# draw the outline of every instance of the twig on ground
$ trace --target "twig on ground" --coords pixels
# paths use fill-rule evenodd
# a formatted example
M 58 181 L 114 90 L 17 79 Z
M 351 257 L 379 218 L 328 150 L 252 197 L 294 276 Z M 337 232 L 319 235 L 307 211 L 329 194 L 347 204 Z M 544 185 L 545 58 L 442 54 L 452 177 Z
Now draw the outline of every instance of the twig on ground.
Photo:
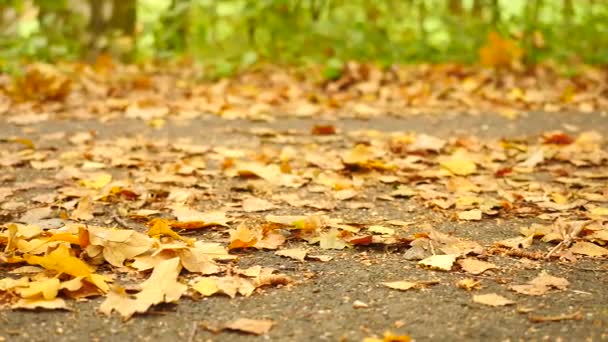
M 555 316 L 536 316 L 532 315 L 528 317 L 529 321 L 534 322 L 532 323 L 553 322 L 568 320 L 582 320 L 583 316 L 581 312 L 577 310 L 577 312 L 570 314 L 566 314 Z
M 112 217 L 112 219 L 122 227 L 125 228 L 130 228 L 127 222 L 125 221 L 116 214 L 115 213 Z
M 197 333 L 199 324 L 198 322 L 193 322 L 192 324 L 190 333 L 187 341 L 189 342 L 193 342 Z
M 558 227 L 558 228 L 564 239 L 554 247 L 545 255 L 544 259 L 549 259 L 552 255 L 561 250 L 570 246 L 575 239 L 579 236 L 585 226 L 589 224 L 592 221 L 577 222 L 573 222 L 567 223 L 558 219 L 555 223 Z

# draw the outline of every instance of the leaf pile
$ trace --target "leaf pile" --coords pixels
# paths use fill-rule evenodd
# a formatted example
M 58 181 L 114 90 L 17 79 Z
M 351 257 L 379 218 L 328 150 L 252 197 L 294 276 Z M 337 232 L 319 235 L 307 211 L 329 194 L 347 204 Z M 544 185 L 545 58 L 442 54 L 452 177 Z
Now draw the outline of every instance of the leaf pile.
M 144 120 L 154 127 L 161 126 L 166 118 L 190 119 L 210 114 L 229 119 L 244 118 L 259 120 L 271 120 L 277 116 L 316 117 L 324 115 L 368 118 L 386 114 L 400 116 L 427 113 L 463 112 L 475 114 L 487 112 L 499 113 L 511 118 L 521 112 L 534 111 L 550 112 L 565 111 L 599 112 L 608 110 L 606 76 L 606 70 L 584 66 L 577 67 L 577 76 L 562 76 L 563 72 L 550 65 L 541 65 L 524 70 L 508 67 L 522 57 L 521 53 L 510 41 L 491 34 L 488 45 L 481 50 L 482 62 L 495 69 L 454 64 L 399 66 L 383 69 L 372 65 L 353 62 L 344 64 L 335 80 L 324 80 L 320 67 L 303 70 L 264 66 L 228 79 L 216 81 L 200 81 L 202 72 L 189 64 L 172 67 L 121 65 L 105 58 L 91 66 L 82 64 L 53 66 L 44 64 L 29 65 L 25 76 L 16 79 L 4 78 L 0 88 L 8 89 L 0 100 L 2 112 L 17 123 L 46 120 L 31 114 L 43 112 L 54 117 L 77 119 L 97 118 L 103 120 L 126 118 Z
M 295 278 L 258 265 L 239 269 L 237 257 L 245 258 L 258 250 L 270 250 L 277 255 L 303 262 L 332 261 L 331 251 L 380 245 L 402 254 L 404 260 L 416 260 L 419 268 L 478 276 L 499 267 L 485 260 L 492 255 L 535 248 L 547 260 L 575 261 L 581 258 L 606 258 L 608 238 L 608 159 L 604 138 L 599 132 L 587 131 L 575 133 L 551 132 L 527 139 L 482 139 L 474 137 L 445 138 L 404 132 L 384 133 L 363 130 L 343 134 L 337 129 L 312 129 L 311 133 L 252 129 L 246 134 L 260 136 L 259 145 L 201 144 L 185 138 L 170 140 L 139 136 L 104 139 L 89 131 L 48 133 L 33 141 L 18 136 L 0 141 L 0 165 L 6 172 L 0 176 L 0 214 L 5 220 L 0 231 L 0 261 L 7 274 L 0 281 L 0 302 L 14 309 L 68 309 L 67 298 L 105 297 L 99 311 L 108 314 L 116 312 L 126 319 L 137 313 L 149 312 L 158 303 L 175 303 L 185 296 L 196 299 L 211 295 L 251 296 L 269 286 L 292 286 Z M 425 214 L 412 221 L 369 215 L 353 220 L 350 216 L 338 217 L 337 213 L 368 208 L 382 201 L 431 210 L 443 220 L 459 224 L 488 220 L 535 217 L 539 223 L 520 228 L 521 236 L 495 241 L 489 249 L 480 243 L 438 231 Z M 521 294 L 538 295 L 568 287 L 568 280 L 543 274 L 527 283 L 510 285 L 509 289 Z M 403 291 L 422 289 L 437 282 L 396 280 L 383 282 L 385 286 Z M 491 293 L 473 296 L 474 303 L 496 306 L 513 304 L 512 300 Z M 480 287 L 478 282 L 464 279 L 457 286 L 472 291 Z M 22 180 L 21 173 L 34 170 L 38 178 Z

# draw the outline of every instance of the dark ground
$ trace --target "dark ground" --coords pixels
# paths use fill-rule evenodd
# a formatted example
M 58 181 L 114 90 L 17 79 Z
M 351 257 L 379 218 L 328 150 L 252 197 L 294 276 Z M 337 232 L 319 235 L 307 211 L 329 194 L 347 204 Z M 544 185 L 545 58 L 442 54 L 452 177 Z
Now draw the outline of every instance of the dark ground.
M 408 335 L 417 341 L 599 341 L 608 340 L 608 270 L 605 259 L 587 259 L 574 263 L 564 263 L 491 256 L 488 260 L 498 265 L 500 269 L 477 276 L 484 288 L 474 293 L 497 293 L 516 301 L 516 305 L 495 308 L 471 302 L 472 293 L 456 287 L 456 281 L 470 276 L 461 271 L 444 272 L 419 269 L 414 261 L 404 260 L 402 250 L 387 248 L 356 248 L 342 251 L 319 251 L 335 257 L 326 263 L 311 261 L 301 262 L 276 256 L 273 251 L 237 252 L 241 257 L 238 266 L 260 265 L 274 267 L 295 278 L 299 283 L 286 288 L 270 289 L 247 298 L 218 296 L 197 300 L 183 299 L 176 305 L 164 305 L 145 315 L 139 315 L 124 323 L 116 316 L 108 318 L 97 312 L 100 300 L 75 303 L 73 311 L 0 311 L 0 341 L 129 341 L 247 341 L 261 340 L 284 341 L 360 341 L 365 337 L 380 336 L 386 331 Z M 148 136 L 171 140 L 191 136 L 194 141 L 214 146 L 258 146 L 262 138 L 251 133 L 252 128 L 257 127 L 308 133 L 315 120 L 285 119 L 270 123 L 222 120 L 209 118 L 188 122 L 170 122 L 158 131 L 138 121 L 114 121 L 103 124 L 92 121 L 51 121 L 24 127 L 1 123 L 0 139 L 15 136 L 35 138 L 38 134 L 61 131 L 68 133 L 95 130 L 99 139 L 107 139 L 144 132 Z M 468 135 L 491 137 L 526 137 L 557 129 L 566 131 L 574 126 L 581 130 L 594 129 L 604 133 L 608 127 L 608 116 L 596 114 L 530 114 L 514 121 L 498 116 L 465 116 L 455 115 L 403 118 L 376 118 L 370 121 L 342 120 L 331 123 L 344 133 L 361 129 L 376 129 L 382 131 L 414 131 L 445 137 Z M 398 201 L 390 202 L 375 200 L 373 209 L 349 209 L 341 206 L 330 212 L 331 216 L 347 217 L 354 221 L 367 222 L 382 219 L 418 220 L 423 217 L 440 231 L 455 232 L 456 236 L 472 239 L 486 245 L 498 240 L 517 236 L 519 228 L 537 220 L 533 218 L 506 220 L 487 219 L 476 223 L 459 223 L 410 202 Z M 504 284 L 524 282 L 535 277 L 542 269 L 572 282 L 567 290 L 536 297 L 520 295 L 507 290 Z M 274 320 L 276 324 L 267 336 L 255 337 L 232 332 L 210 333 L 199 326 L 199 322 L 224 322 L 241 317 Z M 401 292 L 383 287 L 380 282 L 397 280 L 439 280 L 439 284 L 426 289 Z M 553 316 L 578 312 L 582 312 L 582 320 L 536 323 L 530 321 L 528 316 Z M 46 177 L 48 173 L 32 171 L 17 174 L 18 181 Z M 357 300 L 367 303 L 368 308 L 354 308 L 352 303 Z M 284 213 L 281 208 L 271 213 Z

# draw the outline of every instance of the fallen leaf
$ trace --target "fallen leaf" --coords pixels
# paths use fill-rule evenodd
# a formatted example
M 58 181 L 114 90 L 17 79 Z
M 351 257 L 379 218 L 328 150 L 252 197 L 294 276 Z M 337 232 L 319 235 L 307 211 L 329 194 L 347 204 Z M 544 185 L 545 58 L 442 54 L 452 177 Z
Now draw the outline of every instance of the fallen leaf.
M 88 232 L 89 246 L 84 250 L 88 252 L 92 250 L 97 246 L 103 247 L 102 251 L 104 259 L 112 265 L 118 267 L 123 266 L 124 261 L 133 258 L 150 250 L 154 242 L 154 240 L 145 235 L 133 230 L 117 229 L 110 229 L 93 226 L 87 228 Z
M 11 306 L 12 309 L 22 309 L 27 310 L 42 309 L 55 310 L 59 309 L 64 310 L 69 310 L 69 308 L 61 297 L 48 300 L 44 299 L 21 299 Z
M 240 318 L 226 324 L 224 328 L 228 329 L 255 335 L 263 335 L 268 333 L 276 322 L 269 320 L 261 320 L 242 318 Z
M 340 232 L 335 228 L 333 228 L 328 231 L 320 234 L 319 239 L 320 247 L 323 249 L 338 249 L 338 250 L 346 248 L 349 244 L 339 236 Z
M 389 288 L 398 290 L 402 291 L 406 291 L 412 289 L 418 289 L 426 287 L 433 285 L 439 284 L 439 281 L 435 280 L 431 280 L 429 281 L 421 281 L 415 282 L 405 281 L 383 282 L 381 284 Z
M 470 278 L 466 278 L 460 280 L 456 283 L 457 287 L 464 289 L 468 291 L 476 290 L 481 288 L 481 281 Z
M 450 159 L 452 160 L 447 160 L 440 162 L 440 166 L 449 171 L 455 175 L 462 176 L 466 176 L 475 173 L 477 169 L 476 165 L 473 161 L 465 159 Z
M 47 279 L 38 281 L 33 281 L 27 284 L 27 287 L 20 287 L 15 290 L 16 293 L 23 298 L 31 298 L 38 297 L 48 301 L 56 298 L 60 288 L 60 280 L 56 278 Z
M 410 342 L 411 340 L 410 336 L 404 335 L 396 335 L 391 332 L 387 331 L 386 333 L 385 331 L 383 338 L 369 337 L 364 338 L 362 342 Z
M 270 202 L 266 200 L 258 198 L 251 197 L 246 199 L 242 202 L 242 205 L 243 211 L 248 212 L 257 212 L 270 210 L 275 208 L 276 206 Z
M 254 231 L 242 222 L 237 228 L 229 231 L 230 237 L 230 243 L 228 247 L 229 250 L 241 248 L 245 248 L 252 247 L 258 242 L 259 233 Z
M 219 292 L 220 290 L 215 280 L 207 277 L 203 278 L 202 278 L 192 286 L 192 288 L 199 292 L 201 295 L 206 296 L 210 296 L 214 294 Z
M 141 284 L 141 291 L 134 295 L 134 299 L 130 296 L 122 289 L 116 287 L 107 295 L 106 299 L 101 305 L 99 309 L 103 314 L 110 315 L 114 311 L 118 312 L 124 319 L 128 319 L 135 313 L 142 313 L 147 311 L 152 305 L 156 305 L 162 303 L 171 303 L 177 301 L 187 289 L 186 285 L 180 283 L 177 279 L 181 270 L 181 266 L 179 258 L 174 258 L 161 262 L 156 266 L 148 279 Z
M 494 269 L 498 267 L 494 264 L 476 259 L 466 258 L 467 259 L 462 259 L 457 262 L 462 268 L 465 271 L 472 274 L 477 275 L 482 273 L 489 269 Z
M 585 241 L 577 241 L 573 246 L 569 248 L 569 251 L 573 253 L 596 257 L 599 257 L 608 255 L 608 249 L 599 246 L 593 243 Z
M 445 255 L 433 255 L 424 259 L 419 261 L 418 264 L 422 266 L 431 268 L 432 269 L 447 271 L 451 270 L 452 267 L 458 256 L 457 254 L 447 254 Z
M 458 218 L 461 220 L 474 221 L 478 221 L 482 219 L 482 211 L 478 209 L 474 209 L 470 210 L 461 212 L 458 213 Z
M 70 217 L 74 220 L 83 221 L 88 221 L 94 218 L 93 213 L 93 204 L 90 197 L 86 196 L 79 200 L 78 204 L 75 210 L 71 213 Z
M 228 226 L 228 224 L 231 220 L 227 217 L 225 212 L 219 211 L 203 212 L 180 205 L 175 205 L 170 208 L 173 210 L 173 215 L 177 217 L 177 219 L 181 225 L 172 224 L 172 226 L 184 229 L 193 229 L 211 226 Z M 188 226 L 187 223 L 199 223 Z
M 291 249 L 285 249 L 275 252 L 275 255 L 287 257 L 293 259 L 300 261 L 304 261 L 308 252 L 306 249 L 300 248 L 293 248 Z
M 491 306 L 502 306 L 511 305 L 515 303 L 515 302 L 494 293 L 488 293 L 490 294 L 476 295 L 473 296 L 473 302 L 481 304 Z

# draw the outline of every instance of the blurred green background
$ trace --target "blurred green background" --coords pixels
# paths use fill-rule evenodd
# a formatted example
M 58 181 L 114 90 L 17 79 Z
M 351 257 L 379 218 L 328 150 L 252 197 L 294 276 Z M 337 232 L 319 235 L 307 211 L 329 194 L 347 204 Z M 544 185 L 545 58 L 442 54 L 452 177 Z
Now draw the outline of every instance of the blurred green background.
M 345 60 L 373 61 L 381 64 L 429 62 L 455 62 L 474 63 L 479 60 L 478 50 L 486 40 L 488 33 L 494 31 L 515 41 L 525 51 L 524 60 L 528 64 L 549 60 L 561 63 L 581 62 L 599 64 L 608 63 L 608 1 L 602 0 L 273 0 L 0 0 L 0 64 L 6 67 L 12 63 L 36 60 L 94 60 L 101 52 L 131 62 L 187 56 L 216 70 L 217 74 L 229 74 L 259 62 L 306 65 L 313 63 L 338 67 Z

